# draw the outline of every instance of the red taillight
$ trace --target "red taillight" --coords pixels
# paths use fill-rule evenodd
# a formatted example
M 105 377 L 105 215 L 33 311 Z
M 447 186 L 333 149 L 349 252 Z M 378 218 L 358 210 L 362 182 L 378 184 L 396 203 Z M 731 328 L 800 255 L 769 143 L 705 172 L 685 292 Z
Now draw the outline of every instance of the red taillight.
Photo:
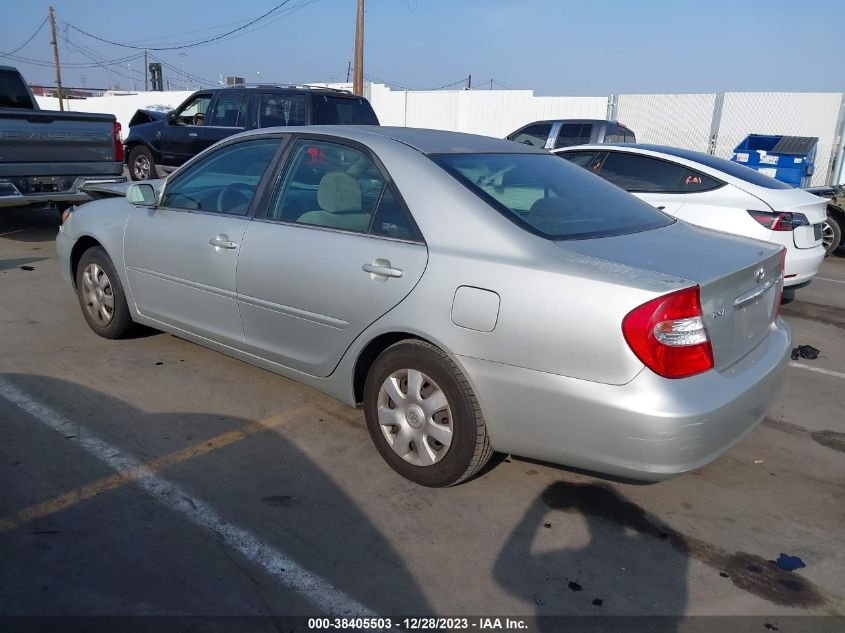
M 781 278 L 779 281 L 780 287 L 774 309 L 774 316 L 779 315 L 784 290 L 785 268 L 786 250 L 785 248 L 781 250 L 781 264 L 780 268 Z
M 120 162 L 124 161 L 124 148 L 122 142 L 121 135 L 122 125 L 116 121 L 113 124 L 113 132 L 114 154 L 114 160 Z
M 809 225 L 809 221 L 803 214 L 786 212 L 769 212 L 752 210 L 748 210 L 749 215 L 766 228 L 773 231 L 791 231 L 800 226 Z
M 706 371 L 714 367 L 711 344 L 703 322 L 698 285 L 656 298 L 631 311 L 623 320 L 622 326 L 624 338 L 636 356 L 652 371 L 665 378 L 682 378 Z

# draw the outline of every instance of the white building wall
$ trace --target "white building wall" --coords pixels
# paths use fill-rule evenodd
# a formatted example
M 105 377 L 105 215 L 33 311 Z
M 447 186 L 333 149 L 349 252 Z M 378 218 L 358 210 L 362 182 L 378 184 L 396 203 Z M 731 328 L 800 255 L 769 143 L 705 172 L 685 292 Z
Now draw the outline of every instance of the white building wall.
M 617 97 L 617 120 L 630 128 L 635 132 L 638 142 L 674 146 L 704 152 L 708 150 L 713 111 L 716 99 L 716 93 L 709 94 L 622 94 Z
M 394 91 L 381 84 L 367 84 L 366 92 L 382 124 L 458 131 L 492 136 L 501 138 L 525 124 L 537 120 L 563 118 L 606 118 L 608 97 L 555 97 L 535 96 L 531 90 L 510 90 Z M 837 124 L 844 93 L 725 93 L 716 148 L 717 156 L 729 158 L 734 147 L 748 134 L 776 134 L 819 137 L 813 185 L 826 183 L 837 142 Z M 639 141 L 707 151 L 717 94 L 625 94 L 617 96 L 617 119 L 634 130 Z M 66 101 L 68 108 L 75 111 L 112 113 L 123 126 L 123 135 L 127 135 L 128 123 L 135 111 L 157 105 L 175 107 L 192 93 L 184 91 L 172 92 L 143 92 Z M 36 97 L 41 108 L 58 110 L 58 101 L 54 98 Z M 347 88 L 349 84 L 328 84 L 332 87 Z

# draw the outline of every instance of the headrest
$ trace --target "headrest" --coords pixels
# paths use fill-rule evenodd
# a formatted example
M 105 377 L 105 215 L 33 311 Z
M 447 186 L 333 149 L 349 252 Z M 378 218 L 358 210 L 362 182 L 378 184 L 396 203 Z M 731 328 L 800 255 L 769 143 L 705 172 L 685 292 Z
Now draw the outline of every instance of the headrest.
M 360 211 L 362 206 L 361 190 L 357 181 L 344 172 L 329 172 L 322 177 L 319 183 L 317 194 L 318 203 L 321 209 L 331 213 L 354 211 Z

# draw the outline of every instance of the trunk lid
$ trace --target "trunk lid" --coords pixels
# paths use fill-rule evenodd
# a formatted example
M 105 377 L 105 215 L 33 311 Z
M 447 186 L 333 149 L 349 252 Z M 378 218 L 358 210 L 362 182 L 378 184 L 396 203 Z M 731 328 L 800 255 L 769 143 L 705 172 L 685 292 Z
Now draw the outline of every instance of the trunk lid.
M 794 245 L 798 248 L 814 248 L 822 243 L 822 223 L 826 220 L 828 200 L 814 195 L 801 189 L 794 188 L 790 189 L 765 189 L 765 194 L 758 191 L 750 192 L 776 212 L 800 213 L 808 219 L 810 225 L 800 226 L 792 231 Z
M 781 246 L 701 228 L 679 221 L 667 227 L 638 233 L 597 239 L 561 241 L 556 244 L 562 249 L 628 266 L 683 278 L 699 285 L 704 322 L 711 340 L 716 370 L 723 370 L 739 360 L 764 339 L 775 316 L 775 303 L 780 295 L 781 279 Z

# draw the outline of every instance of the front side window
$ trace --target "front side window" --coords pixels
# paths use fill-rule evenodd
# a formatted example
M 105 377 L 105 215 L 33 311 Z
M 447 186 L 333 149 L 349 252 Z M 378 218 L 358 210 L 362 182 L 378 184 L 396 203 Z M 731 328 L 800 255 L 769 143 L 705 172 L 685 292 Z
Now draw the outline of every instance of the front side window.
M 434 161 L 497 210 L 519 226 L 533 233 L 552 239 L 583 239 L 630 233 L 659 228 L 670 224 L 674 221 L 652 207 L 621 190 L 611 186 L 586 171 L 551 154 L 445 154 L 430 156 Z
M 196 96 L 178 110 L 176 114 L 177 121 L 182 124 L 189 125 L 203 125 L 205 115 L 212 97 L 212 94 L 201 94 Z
M 561 125 L 555 145 L 555 148 L 559 148 L 585 144 L 589 143 L 592 131 L 592 124 L 579 124 L 581 123 L 569 124 L 565 123 Z
M 329 96 L 325 95 L 315 95 L 313 99 L 315 124 L 322 125 L 378 125 L 378 120 L 369 102 L 363 98 Z
M 690 193 L 711 190 L 722 186 L 721 182 L 706 175 L 681 165 L 650 157 L 618 152 L 609 152 L 602 165 L 599 175 L 616 185 L 630 192 L 653 193 Z
M 359 232 L 370 231 L 375 234 L 405 239 L 414 238 L 412 225 L 404 211 L 398 204 L 382 173 L 369 156 L 355 148 L 332 142 L 300 139 L 293 148 L 282 184 L 271 207 L 270 219 Z
M 195 163 L 177 176 L 173 182 L 168 184 L 162 197 L 161 206 L 171 208 L 240 215 L 246 215 L 261 179 L 271 162 L 281 142 L 279 139 L 256 139 L 226 146 Z
M 535 124 L 522 129 L 508 137 L 508 140 L 529 145 L 540 148 L 545 147 L 547 141 L 552 127 L 551 123 Z
M 245 128 L 246 124 L 248 103 L 248 94 L 240 92 L 221 92 L 218 97 L 209 120 L 205 121 L 205 125 L 224 127 L 232 127 Z
M 306 124 L 306 104 L 304 95 L 276 93 L 261 95 L 259 106 L 259 127 L 287 126 L 297 126 Z

